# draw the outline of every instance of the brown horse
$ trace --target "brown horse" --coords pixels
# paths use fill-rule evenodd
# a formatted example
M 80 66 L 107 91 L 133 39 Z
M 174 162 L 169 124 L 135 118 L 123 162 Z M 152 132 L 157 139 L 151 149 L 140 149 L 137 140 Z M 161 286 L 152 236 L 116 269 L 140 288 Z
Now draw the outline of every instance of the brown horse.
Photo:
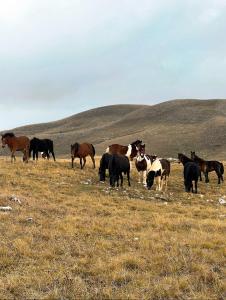
M 88 143 L 84 143 L 80 144 L 78 143 L 74 143 L 76 144 L 71 145 L 71 150 L 72 166 L 73 169 L 74 165 L 74 160 L 75 158 L 79 158 L 80 159 L 80 163 L 81 169 L 83 169 L 86 163 L 86 157 L 89 155 L 91 157 L 93 164 L 93 168 L 95 168 L 95 162 L 94 158 L 95 154 L 95 149 L 93 145 Z M 82 164 L 82 163 L 82 158 L 84 162 L 84 164 Z
M 3 135 L 2 136 L 2 145 L 3 149 L 7 144 L 11 152 L 11 162 L 15 161 L 16 160 L 15 156 L 15 152 L 18 151 L 24 152 L 23 153 L 23 161 L 28 162 L 29 154 L 30 142 L 29 138 L 25 136 L 21 136 L 17 137 L 13 134 L 15 133 L 7 133 Z
M 222 180 L 223 183 L 223 181 L 224 167 L 222 163 L 218 161 L 206 161 L 195 154 L 196 153 L 191 151 L 191 157 L 194 161 L 195 162 L 199 164 L 202 173 L 203 172 L 205 176 L 205 182 L 207 183 L 209 182 L 208 173 L 214 171 L 215 171 L 218 177 L 218 184 L 220 184 Z
M 140 140 L 136 140 L 136 141 L 132 143 L 127 146 L 125 146 L 118 144 L 113 144 L 109 146 L 106 150 L 106 153 L 114 154 L 123 155 L 127 156 L 132 161 L 135 156 L 136 158 L 137 153 L 139 149 L 139 147 L 142 143 L 142 141 Z

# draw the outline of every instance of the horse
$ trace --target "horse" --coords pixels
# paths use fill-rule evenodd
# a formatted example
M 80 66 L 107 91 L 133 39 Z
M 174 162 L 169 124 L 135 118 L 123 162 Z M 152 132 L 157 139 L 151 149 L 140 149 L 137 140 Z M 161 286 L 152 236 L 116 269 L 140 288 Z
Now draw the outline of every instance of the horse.
M 75 158 L 79 158 L 80 160 L 80 165 L 81 169 L 83 169 L 86 163 L 86 157 L 89 156 L 91 157 L 93 164 L 93 168 L 95 168 L 95 158 L 94 160 L 95 153 L 95 149 L 93 145 L 88 143 L 84 143 L 80 144 L 76 142 L 75 144 L 71 145 L 71 154 L 72 164 L 72 168 L 74 168 L 74 160 Z M 84 162 L 84 164 L 82 164 L 82 158 Z
M 104 153 L 101 158 L 100 162 L 99 173 L 99 178 L 100 182 L 104 182 L 106 177 L 106 169 L 109 169 L 109 163 L 110 159 L 112 156 L 112 155 L 108 153 Z
M 162 166 L 163 172 L 161 176 L 161 180 L 163 180 L 164 179 L 166 187 L 167 187 L 169 175 L 170 175 L 171 168 L 170 161 L 166 159 L 160 159 L 161 164 Z
M 184 167 L 186 163 L 189 162 L 195 162 L 194 160 L 181 153 L 178 153 L 178 159 L 180 164 L 180 161 L 183 165 Z M 200 181 L 202 181 L 201 170 L 199 167 L 199 175 Z
M 138 183 L 141 183 L 141 175 L 143 178 L 143 183 L 145 187 L 146 185 L 146 178 L 147 170 L 149 170 L 152 163 L 157 157 L 157 156 L 145 154 L 145 144 L 141 144 L 139 147 L 135 161 L 135 165 L 139 175 Z
M 53 145 L 53 141 L 49 139 L 39 139 L 35 137 L 30 141 L 29 157 L 31 157 L 31 152 L 33 152 L 33 160 L 38 160 L 38 152 L 41 152 L 41 155 L 47 157 L 48 160 L 50 157 L 49 153 L 51 153 L 55 162 L 55 157 Z
M 209 182 L 208 173 L 214 171 L 215 171 L 218 177 L 218 185 L 219 183 L 220 185 L 221 181 L 223 182 L 224 167 L 222 163 L 218 161 L 206 161 L 198 156 L 196 155 L 194 151 L 191 151 L 191 157 L 195 162 L 199 164 L 202 173 L 203 171 L 205 178 L 205 182 L 207 183 Z
M 188 192 L 192 191 L 192 193 L 194 192 L 193 187 L 193 180 L 195 183 L 195 193 L 197 193 L 197 186 L 198 178 L 200 174 L 200 170 L 198 164 L 194 162 L 187 162 L 184 166 L 184 179 L 185 191 Z
M 106 153 L 113 154 L 124 155 L 126 156 L 132 161 L 134 157 L 136 157 L 139 147 L 142 143 L 142 141 L 140 140 L 135 140 L 137 141 L 133 142 L 127 146 L 125 146 L 118 144 L 113 144 L 107 147 L 106 152 Z
M 2 135 L 2 145 L 3 149 L 7 144 L 11 152 L 11 162 L 16 161 L 15 154 L 16 151 L 20 151 L 23 152 L 23 160 L 24 162 L 28 162 L 29 155 L 30 141 L 28 137 L 24 136 L 22 136 L 16 137 L 14 133 L 6 133 Z
M 153 163 L 152 163 L 147 175 L 147 188 L 150 190 L 154 183 L 154 179 L 156 178 L 157 179 L 157 183 L 156 190 L 157 190 L 161 191 L 163 186 L 163 180 L 162 176 L 163 172 L 162 165 L 159 159 L 158 158 L 154 160 Z
M 127 174 L 128 186 L 132 185 L 130 183 L 130 162 L 128 157 L 127 156 L 114 154 L 115 155 L 111 155 L 109 162 L 109 167 L 110 185 L 113 187 L 115 187 L 115 183 L 117 183 L 117 188 L 119 185 L 119 177 L 121 181 L 121 186 L 123 186 L 123 178 L 122 173 Z

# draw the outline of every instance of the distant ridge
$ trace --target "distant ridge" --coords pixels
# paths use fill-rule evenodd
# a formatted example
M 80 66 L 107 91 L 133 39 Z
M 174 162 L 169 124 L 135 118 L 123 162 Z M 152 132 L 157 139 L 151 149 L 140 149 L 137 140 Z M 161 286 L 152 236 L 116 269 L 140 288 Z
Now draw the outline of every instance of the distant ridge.
M 126 145 L 131 142 L 139 138 L 143 140 L 146 144 L 148 153 L 155 153 L 162 157 L 177 156 L 177 152 L 184 152 L 188 154 L 193 150 L 205 157 L 210 159 L 215 158 L 222 159 L 226 159 L 226 100 L 199 100 L 188 99 L 184 100 L 173 100 L 154 105 L 113 105 L 92 109 L 55 122 L 45 123 L 25 126 L 9 130 L 14 132 L 18 135 L 22 134 L 30 137 L 53 138 L 57 155 L 66 155 L 70 156 L 70 145 L 76 141 L 81 142 L 87 141 L 94 144 L 98 154 L 101 154 L 109 144 L 118 143 Z M 5 153 L 1 149 L 1 154 Z

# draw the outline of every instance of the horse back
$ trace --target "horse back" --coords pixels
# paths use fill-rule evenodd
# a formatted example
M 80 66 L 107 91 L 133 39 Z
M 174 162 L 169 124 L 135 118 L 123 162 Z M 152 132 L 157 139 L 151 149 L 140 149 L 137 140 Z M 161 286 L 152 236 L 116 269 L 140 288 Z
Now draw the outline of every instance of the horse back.
M 187 162 L 184 167 L 184 178 L 187 182 L 187 180 L 193 181 L 192 180 L 198 181 L 198 179 L 200 172 L 199 165 L 198 167 L 197 163 L 193 162 Z
M 15 150 L 20 150 L 29 149 L 30 145 L 30 141 L 28 137 L 24 136 L 18 136 L 20 137 L 15 137 L 15 140 L 14 140 L 12 145 Z
M 124 155 L 126 154 L 128 150 L 128 146 L 125 146 L 117 144 L 113 144 L 109 146 L 109 153 L 112 154 Z
M 85 157 L 89 155 L 90 155 L 94 156 L 95 154 L 95 150 L 93 145 L 89 143 L 81 143 L 83 144 L 79 144 L 78 150 L 76 155 L 80 157 Z

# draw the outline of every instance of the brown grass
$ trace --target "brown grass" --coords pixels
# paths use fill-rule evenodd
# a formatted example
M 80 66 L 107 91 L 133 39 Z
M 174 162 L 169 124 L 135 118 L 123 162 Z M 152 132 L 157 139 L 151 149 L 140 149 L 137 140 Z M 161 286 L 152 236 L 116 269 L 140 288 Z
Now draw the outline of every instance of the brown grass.
M 146 191 L 142 186 L 137 184 L 137 175 L 134 169 L 132 176 L 132 187 L 128 189 L 126 181 L 123 189 L 109 189 L 108 184 L 98 184 L 97 170 L 91 169 L 91 163 L 82 171 L 77 168 L 72 171 L 68 160 L 61 160 L 55 163 L 43 161 L 36 163 L 31 162 L 27 165 L 19 161 L 12 165 L 8 159 L 0 159 L 0 205 L 10 205 L 14 209 L 8 213 L 0 212 L 0 299 L 27 299 L 31 298 L 42 299 L 73 299 L 78 298 L 107 299 L 111 298 L 124 299 L 224 299 L 225 226 L 225 207 L 218 203 L 219 196 L 226 195 L 225 185 L 217 186 L 215 176 L 210 176 L 211 184 L 199 183 L 199 195 L 183 193 L 182 166 L 175 164 L 172 169 L 172 174 L 167 192 Z M 9 200 L 10 195 L 15 195 L 21 199 L 22 205 Z

